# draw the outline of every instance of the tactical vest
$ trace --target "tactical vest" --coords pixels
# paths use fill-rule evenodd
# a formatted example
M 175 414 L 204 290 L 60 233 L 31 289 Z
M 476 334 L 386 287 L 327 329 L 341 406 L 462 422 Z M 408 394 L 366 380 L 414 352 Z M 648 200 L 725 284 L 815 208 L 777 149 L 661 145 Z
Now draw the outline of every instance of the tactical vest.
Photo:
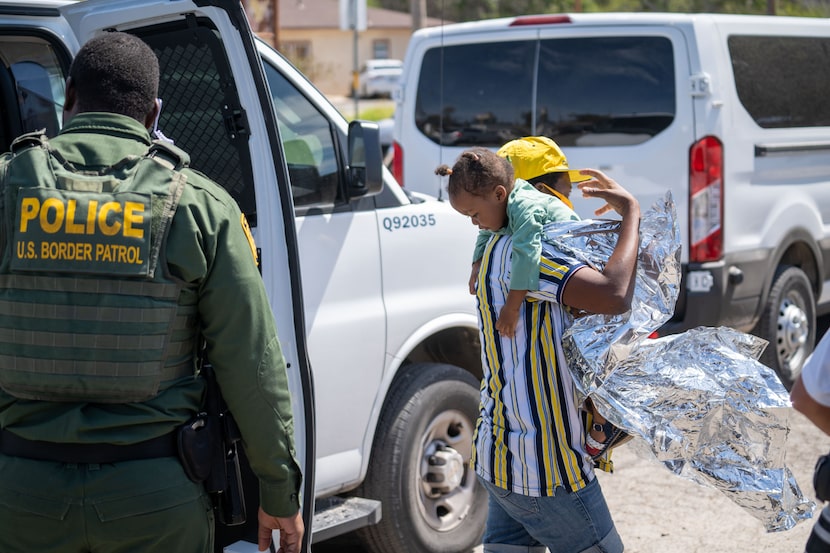
M 144 401 L 158 395 L 161 383 L 193 373 L 197 331 L 196 305 L 178 305 L 182 285 L 168 274 L 164 245 L 187 178 L 181 171 L 190 162 L 187 154 L 173 146 L 156 141 L 145 156 L 131 156 L 98 172 L 80 171 L 52 149 L 43 133 L 32 133 L 15 140 L 0 178 L 2 225 L 0 235 L 0 388 L 17 398 L 56 401 L 119 403 Z

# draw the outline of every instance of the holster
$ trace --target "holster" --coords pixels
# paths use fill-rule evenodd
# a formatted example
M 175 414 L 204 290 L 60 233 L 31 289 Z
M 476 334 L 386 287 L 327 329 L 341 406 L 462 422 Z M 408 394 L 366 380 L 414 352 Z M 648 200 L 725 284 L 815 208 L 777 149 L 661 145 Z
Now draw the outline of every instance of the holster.
M 212 502 L 217 522 L 224 525 L 231 526 L 242 524 L 246 521 L 246 509 L 239 460 L 238 448 L 241 442 L 241 434 L 223 399 L 215 378 L 212 366 L 202 358 L 201 365 L 201 373 L 206 382 L 205 409 L 179 428 L 177 439 L 179 458 L 186 474 L 193 482 L 202 483 Z
M 179 428 L 177 438 L 178 456 L 186 474 L 191 481 L 198 483 L 203 483 L 210 476 L 212 469 L 218 462 L 222 465 L 221 438 L 218 422 L 214 418 L 206 413 L 202 412 Z

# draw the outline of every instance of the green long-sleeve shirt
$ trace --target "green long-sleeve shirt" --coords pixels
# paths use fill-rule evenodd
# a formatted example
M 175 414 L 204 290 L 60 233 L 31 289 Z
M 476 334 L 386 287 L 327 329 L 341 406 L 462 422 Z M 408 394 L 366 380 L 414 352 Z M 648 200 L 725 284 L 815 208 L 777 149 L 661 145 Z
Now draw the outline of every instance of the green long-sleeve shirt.
M 185 170 L 187 181 L 166 242 L 166 260 L 171 274 L 185 283 L 179 303 L 197 303 L 201 331 L 223 395 L 240 428 L 250 465 L 260 480 L 261 507 L 272 516 L 289 516 L 298 510 L 301 472 L 295 458 L 291 404 L 285 365 L 273 317 L 237 204 L 225 190 L 194 170 Z M 160 395 L 142 403 L 109 404 L 49 402 L 17 399 L 0 391 L 0 426 L 24 438 L 51 442 L 131 444 L 171 433 L 198 411 L 204 391 L 203 379 L 189 376 L 162 384 Z M 129 155 L 144 155 L 152 141 L 145 127 L 131 118 L 105 113 L 89 113 L 76 116 L 49 144 L 77 168 L 93 170 L 109 166 Z M 0 175 L 5 159 L 0 158 Z

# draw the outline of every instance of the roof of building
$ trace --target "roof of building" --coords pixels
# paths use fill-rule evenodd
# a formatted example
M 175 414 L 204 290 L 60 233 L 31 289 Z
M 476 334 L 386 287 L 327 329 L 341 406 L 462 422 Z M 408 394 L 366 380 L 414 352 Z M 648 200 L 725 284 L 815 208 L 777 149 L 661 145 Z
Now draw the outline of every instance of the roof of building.
M 319 29 L 340 28 L 340 0 L 279 0 L 279 27 L 287 29 Z M 410 28 L 412 24 L 412 18 L 410 13 L 391 10 L 381 8 L 367 7 L 367 27 L 371 29 L 392 28 Z M 426 17 L 426 26 L 436 26 L 450 22 L 432 17 Z

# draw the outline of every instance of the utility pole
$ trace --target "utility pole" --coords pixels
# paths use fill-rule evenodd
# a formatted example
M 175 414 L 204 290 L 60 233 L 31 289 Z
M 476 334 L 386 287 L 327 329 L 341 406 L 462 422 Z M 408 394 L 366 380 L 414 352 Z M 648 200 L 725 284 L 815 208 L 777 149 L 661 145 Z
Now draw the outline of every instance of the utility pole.
M 767 14 L 770 15 L 776 15 L 776 11 L 775 0 L 767 0 Z
M 359 91 L 359 75 L 358 40 L 359 36 L 358 31 L 358 4 L 357 0 L 350 0 L 349 5 L 353 34 L 353 91 L 354 118 L 358 118 L 358 108 L 360 92 Z
M 426 12 L 427 11 L 426 4 L 426 0 L 410 0 L 412 24 L 412 33 L 425 26 Z
M 273 34 L 273 39 L 272 46 L 275 48 L 279 48 L 279 0 L 271 0 L 272 4 L 272 12 Z

